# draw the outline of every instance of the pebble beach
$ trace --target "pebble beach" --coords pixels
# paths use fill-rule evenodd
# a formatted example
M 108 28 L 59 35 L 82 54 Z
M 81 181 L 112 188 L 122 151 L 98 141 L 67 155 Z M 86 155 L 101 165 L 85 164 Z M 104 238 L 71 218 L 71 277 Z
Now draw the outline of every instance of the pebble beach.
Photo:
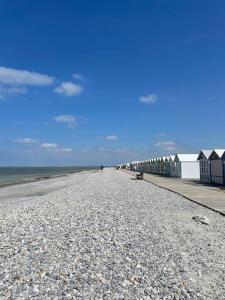
M 108 168 L 101 172 L 91 171 L 72 174 L 63 177 L 1 188 L 0 193 L 0 299 L 149 299 L 213 299 L 225 299 L 225 218 L 219 214 L 192 202 L 174 193 L 158 187 L 142 180 L 136 180 L 129 174 Z M 200 222 L 201 218 L 205 218 L 205 223 Z

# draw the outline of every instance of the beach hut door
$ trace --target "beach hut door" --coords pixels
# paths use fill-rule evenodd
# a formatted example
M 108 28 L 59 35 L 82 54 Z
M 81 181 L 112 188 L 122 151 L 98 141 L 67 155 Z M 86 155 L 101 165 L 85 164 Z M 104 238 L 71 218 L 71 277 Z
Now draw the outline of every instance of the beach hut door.
M 225 161 L 223 161 L 223 185 L 225 185 Z

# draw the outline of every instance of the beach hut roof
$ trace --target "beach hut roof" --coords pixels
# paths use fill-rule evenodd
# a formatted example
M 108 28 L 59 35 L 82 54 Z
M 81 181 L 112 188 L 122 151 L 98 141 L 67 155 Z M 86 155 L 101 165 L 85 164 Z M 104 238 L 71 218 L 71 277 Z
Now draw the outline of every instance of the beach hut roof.
M 174 161 L 175 159 L 175 161 L 186 162 L 190 162 L 197 161 L 198 155 L 199 154 L 176 154 Z
M 225 154 L 225 149 L 214 149 L 209 157 L 209 160 L 215 159 L 219 159 L 223 157 Z
M 175 155 L 170 155 L 169 157 L 169 161 L 174 161 L 175 157 Z
M 203 159 L 209 159 L 210 156 L 213 150 L 201 150 L 198 156 L 198 160 Z

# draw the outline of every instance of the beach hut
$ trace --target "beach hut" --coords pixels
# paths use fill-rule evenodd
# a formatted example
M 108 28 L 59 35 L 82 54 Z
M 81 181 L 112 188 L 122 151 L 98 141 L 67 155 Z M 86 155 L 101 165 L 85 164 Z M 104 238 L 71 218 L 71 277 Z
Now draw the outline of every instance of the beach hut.
M 158 174 L 161 175 L 165 175 L 165 167 L 166 157 L 162 157 L 158 159 Z
M 146 162 L 146 172 L 149 173 L 150 173 L 150 165 L 151 163 L 149 158 Z
M 209 158 L 212 152 L 212 150 L 201 150 L 198 157 L 200 170 L 200 181 L 203 182 L 210 183 L 211 181 L 211 177 L 210 162 Z
M 146 172 L 147 172 L 148 166 L 148 160 L 145 160 L 143 163 L 143 171 Z
M 167 157 L 162 157 L 161 162 L 161 174 L 165 176 L 166 174 L 166 167 Z
M 225 185 L 225 149 L 214 149 L 209 157 L 210 162 L 211 178 L 211 182 L 217 184 L 221 185 Z
M 198 179 L 200 178 L 199 161 L 197 160 L 198 156 L 198 154 L 176 154 L 175 157 L 174 161 L 176 162 L 175 167 L 175 171 L 176 177 L 184 179 Z
M 151 170 L 152 168 L 152 173 L 155 174 L 156 174 L 156 159 L 154 159 L 156 158 L 152 159 L 152 167 Z
M 156 161 L 155 174 L 159 174 L 160 172 L 160 158 L 156 158 L 155 163 Z
M 161 175 L 162 175 L 162 157 L 158 158 L 158 174 Z
M 174 160 L 175 156 L 171 155 L 170 156 L 166 158 L 165 165 L 165 176 L 173 176 L 172 173 L 172 167 L 174 164 Z M 173 169 L 173 170 L 175 174 L 175 166 Z M 175 175 L 174 176 L 175 178 Z
M 155 164 L 155 160 L 153 159 L 151 159 L 151 173 L 154 173 Z
M 167 157 L 166 156 L 165 163 L 165 176 L 177 177 L 176 176 L 176 168 L 175 155 L 171 155 Z

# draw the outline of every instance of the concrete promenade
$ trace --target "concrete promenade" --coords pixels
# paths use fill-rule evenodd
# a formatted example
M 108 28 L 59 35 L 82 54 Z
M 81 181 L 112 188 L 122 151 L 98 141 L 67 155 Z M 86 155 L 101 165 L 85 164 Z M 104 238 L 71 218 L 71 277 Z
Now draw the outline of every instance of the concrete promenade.
M 157 186 L 164 188 L 179 194 L 187 198 L 192 201 L 211 209 L 224 215 L 225 215 L 225 188 L 216 186 L 206 185 L 198 182 L 187 180 L 183 180 L 176 178 L 166 177 L 145 173 L 144 178 L 145 180 L 154 184 Z M 126 172 L 134 176 L 136 175 L 136 172 L 128 170 L 123 170 Z

